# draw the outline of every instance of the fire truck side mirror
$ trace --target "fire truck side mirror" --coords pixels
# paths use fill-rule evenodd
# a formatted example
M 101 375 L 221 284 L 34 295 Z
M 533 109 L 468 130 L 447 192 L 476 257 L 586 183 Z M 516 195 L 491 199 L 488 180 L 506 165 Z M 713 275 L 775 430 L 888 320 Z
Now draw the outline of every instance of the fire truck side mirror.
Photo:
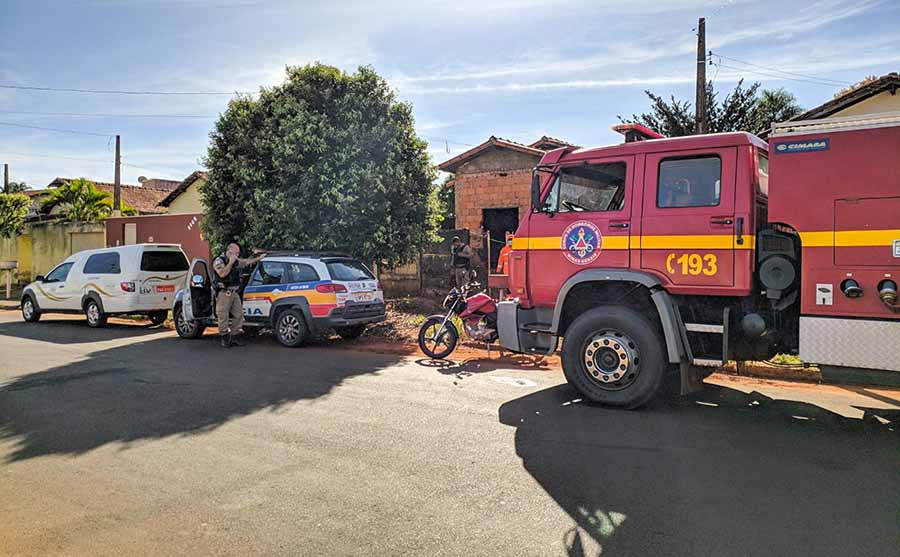
M 540 177 L 539 173 L 535 171 L 532 176 L 531 187 L 531 206 L 533 212 L 539 212 L 541 203 L 540 196 Z

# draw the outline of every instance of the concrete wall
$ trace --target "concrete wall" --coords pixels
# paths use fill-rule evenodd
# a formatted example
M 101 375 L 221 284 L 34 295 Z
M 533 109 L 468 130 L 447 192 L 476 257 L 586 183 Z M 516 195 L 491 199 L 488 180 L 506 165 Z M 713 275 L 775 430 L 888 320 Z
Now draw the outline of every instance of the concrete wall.
M 855 116 L 886 112 L 900 112 L 900 92 L 896 92 L 892 95 L 889 91 L 884 91 L 876 95 L 846 108 L 832 115 L 831 117 L 838 117 Z
M 136 243 L 169 243 L 181 245 L 189 259 L 198 258 L 210 259 L 210 248 L 203 238 L 200 226 L 202 215 L 198 214 L 166 214 L 164 215 L 150 215 L 131 217 L 110 218 L 106 220 L 106 245 L 112 247 L 125 244 L 124 232 L 126 224 L 136 224 Z
M 171 202 L 168 208 L 168 214 L 187 214 L 204 213 L 203 207 L 201 201 L 199 187 L 206 180 L 198 179 L 193 183 L 180 195 Z
M 80 251 L 105 247 L 105 227 L 103 223 L 37 223 L 26 225 L 16 238 L 8 239 L 0 239 L 0 260 L 18 260 L 17 278 L 20 283 L 30 282 L 38 275 L 46 273 L 73 253 Z

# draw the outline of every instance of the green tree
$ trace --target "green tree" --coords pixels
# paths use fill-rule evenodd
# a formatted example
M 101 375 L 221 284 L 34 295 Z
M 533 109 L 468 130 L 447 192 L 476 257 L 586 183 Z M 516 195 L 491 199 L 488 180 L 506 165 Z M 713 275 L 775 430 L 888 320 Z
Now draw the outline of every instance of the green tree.
M 758 99 L 752 115 L 752 126 L 750 130 L 754 133 L 759 134 L 769 130 L 773 122 L 784 122 L 802 113 L 803 109 L 798 104 L 794 95 L 782 88 L 775 90 L 764 90 Z
M 21 228 L 31 203 L 30 199 L 25 195 L 18 193 L 12 193 L 8 194 L 0 194 L 0 237 L 12 237 L 16 235 Z
M 248 247 L 347 251 L 366 261 L 384 261 L 390 266 L 409 261 L 429 242 L 433 241 L 439 220 L 434 168 L 429 164 L 425 142 L 416 137 L 410 105 L 398 101 L 386 82 L 369 67 L 361 67 L 352 75 L 323 64 L 287 68 L 287 78 L 281 85 L 261 90 L 257 100 L 244 95 L 233 99 L 214 127 L 205 163 L 210 177 L 200 190 L 207 215 L 203 222 L 205 235 L 216 250 L 233 239 Z
M 438 208 L 441 219 L 441 224 L 442 228 L 451 228 L 455 227 L 455 185 L 452 176 L 448 175 L 437 187 Z
M 99 221 L 111 216 L 113 209 L 113 196 L 107 192 L 98 190 L 93 182 L 84 178 L 79 178 L 53 189 L 49 197 L 42 202 L 41 207 L 42 211 L 49 211 L 57 207 L 62 208 L 66 220 L 80 222 L 92 222 Z M 123 204 L 121 211 L 123 215 L 132 215 L 137 214 L 135 209 Z
M 798 106 L 795 97 L 783 89 L 772 91 L 765 90 L 758 96 L 760 84 L 756 82 L 745 88 L 742 79 L 731 92 L 720 102 L 712 81 L 708 83 L 705 90 L 707 111 L 707 133 L 742 131 L 749 131 L 753 133 L 760 133 L 768 129 L 772 121 L 783 121 L 799 113 L 803 110 Z M 650 112 L 633 115 L 629 120 L 619 117 L 620 121 L 640 123 L 668 137 L 691 135 L 695 132 L 695 111 L 690 101 L 680 101 L 672 95 L 668 101 L 649 91 L 645 91 L 651 102 Z
M 9 182 L 7 191 L 3 193 L 23 193 L 31 189 L 29 185 L 23 181 L 21 182 Z

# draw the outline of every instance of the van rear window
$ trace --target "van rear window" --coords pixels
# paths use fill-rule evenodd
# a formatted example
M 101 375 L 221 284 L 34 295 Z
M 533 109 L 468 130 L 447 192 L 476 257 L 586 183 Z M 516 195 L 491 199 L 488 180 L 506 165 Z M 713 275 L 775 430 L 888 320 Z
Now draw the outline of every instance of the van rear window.
M 334 260 L 326 261 L 326 265 L 332 280 L 339 281 L 350 281 L 371 280 L 375 278 L 370 271 L 360 261 L 346 259 Z
M 144 251 L 142 255 L 141 266 L 141 271 L 160 272 L 186 271 L 189 266 L 187 259 L 181 251 L 173 251 Z

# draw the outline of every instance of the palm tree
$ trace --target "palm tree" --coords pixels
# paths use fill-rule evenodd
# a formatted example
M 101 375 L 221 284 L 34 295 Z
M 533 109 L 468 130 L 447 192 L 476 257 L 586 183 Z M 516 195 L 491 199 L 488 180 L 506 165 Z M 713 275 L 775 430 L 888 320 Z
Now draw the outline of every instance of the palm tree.
M 112 194 L 97 189 L 94 183 L 84 178 L 79 178 L 54 189 L 49 197 L 41 203 L 42 211 L 49 211 L 57 207 L 62 207 L 67 220 L 79 222 L 93 222 L 105 219 L 112 214 L 113 206 Z M 134 215 L 138 212 L 133 208 L 123 205 L 121 211 L 123 215 Z

